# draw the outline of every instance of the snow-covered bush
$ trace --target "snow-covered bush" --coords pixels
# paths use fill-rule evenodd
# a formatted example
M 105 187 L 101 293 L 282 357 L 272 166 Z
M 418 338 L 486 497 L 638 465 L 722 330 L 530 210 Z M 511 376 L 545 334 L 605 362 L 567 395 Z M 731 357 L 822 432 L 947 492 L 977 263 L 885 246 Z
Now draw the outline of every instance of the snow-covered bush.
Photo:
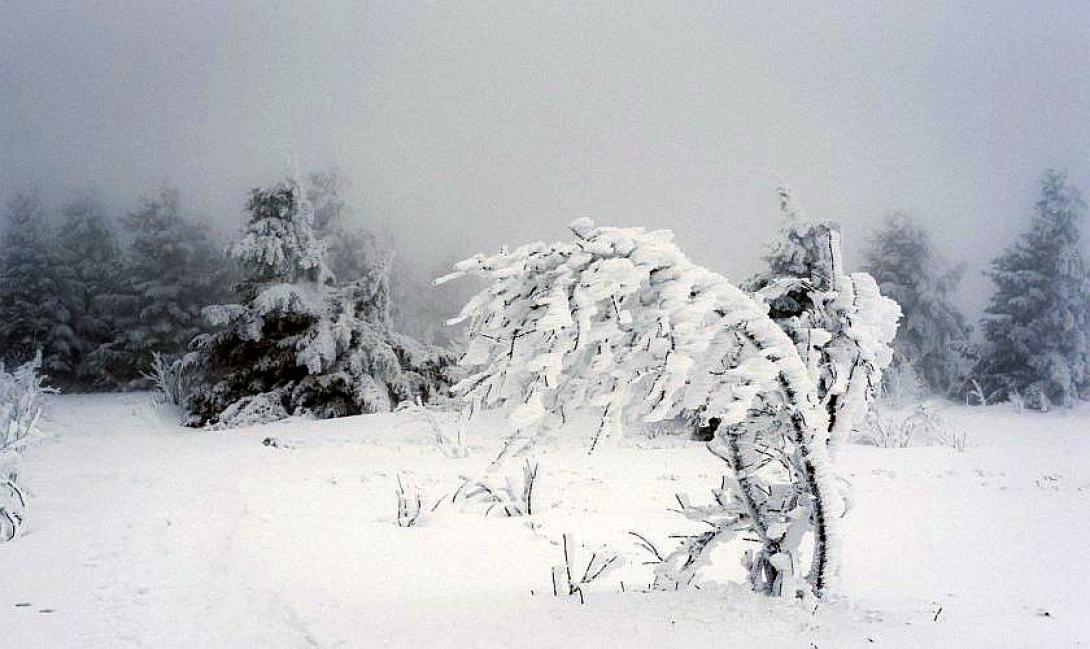
M 397 406 L 397 411 L 407 413 L 425 423 L 432 434 L 436 446 L 443 455 L 450 458 L 463 458 L 468 457 L 469 453 L 467 442 L 469 418 L 468 409 L 461 412 L 447 413 L 432 407 L 426 406 L 418 400 L 414 401 L 404 401 Z M 453 415 L 453 419 L 445 417 L 449 414 Z
M 41 414 L 41 396 L 54 390 L 43 385 L 45 378 L 40 372 L 42 360 L 39 353 L 32 360 L 17 367 L 9 373 L 0 363 L 0 452 L 14 448 L 16 444 L 27 437 L 35 427 Z
M 298 181 L 290 179 L 271 188 L 254 190 L 249 205 L 250 218 L 243 238 L 229 251 L 240 267 L 242 278 L 236 289 L 239 303 L 206 307 L 205 315 L 218 331 L 194 339 L 194 350 L 178 363 L 200 373 L 200 381 L 185 400 L 190 424 L 230 427 L 306 413 L 326 417 L 386 411 L 405 399 L 427 401 L 446 388 L 445 368 L 454 361 L 447 351 L 420 343 L 389 328 L 387 316 L 387 278 L 383 272 L 365 273 L 352 283 L 338 285 L 326 263 L 326 242 L 317 236 L 313 227 L 314 211 Z
M 573 241 L 531 244 L 492 256 L 477 256 L 458 264 L 444 281 L 467 274 L 483 277 L 488 283 L 452 322 L 469 320 L 469 347 L 461 361 L 469 373 L 453 389 L 463 400 L 484 405 L 509 405 L 512 433 L 500 458 L 527 447 L 541 429 L 556 427 L 578 408 L 597 408 L 602 415 L 592 445 L 630 420 L 660 421 L 686 416 L 716 430 L 708 448 L 728 466 L 730 494 L 717 504 L 715 529 L 700 543 L 686 542 L 661 565 L 667 580 L 682 583 L 708 556 L 703 550 L 739 535 L 755 535 L 761 544 L 749 562 L 754 589 L 772 594 L 823 591 L 835 570 L 838 491 L 828 453 L 862 417 L 889 360 L 898 311 L 866 274 L 844 275 L 840 268 L 839 231 L 827 224 L 808 224 L 785 202 L 790 221 L 773 256 L 773 271 L 756 282 L 757 295 L 739 289 L 720 275 L 692 263 L 674 244 L 672 232 L 596 226 L 586 218 L 572 223 Z M 804 537 L 810 540 L 810 569 L 804 577 L 799 568 Z
M 894 361 L 883 373 L 883 381 L 881 387 L 881 401 L 893 408 L 907 408 L 927 398 L 928 389 L 919 378 L 918 374 L 911 363 Z
M 519 476 L 515 477 L 508 475 L 502 476 L 502 482 L 494 476 L 482 478 L 462 478 L 462 482 L 452 498 L 454 502 L 479 503 L 486 507 L 485 514 L 487 516 L 494 512 L 501 513 L 506 517 L 529 516 L 534 513 L 534 493 L 538 472 L 538 463 L 528 458 L 523 465 Z
M 18 476 L 15 470 L 16 451 L 34 430 L 41 414 L 41 395 L 54 390 L 43 386 L 44 377 L 39 373 L 42 361 L 39 353 L 33 359 L 9 372 L 0 363 L 0 543 L 11 540 L 18 532 L 23 522 L 26 505 L 25 497 L 18 485 Z
M 0 476 L 0 543 L 11 541 L 19 532 L 24 522 L 24 514 L 26 506 L 25 498 L 17 483 L 19 478 L 16 473 L 10 472 Z
M 397 484 L 395 492 L 397 503 L 397 514 L 396 518 L 398 527 L 414 527 L 420 520 L 424 513 L 423 504 L 423 494 L 416 486 L 403 480 L 400 473 L 397 477 Z
M 965 432 L 952 426 L 942 414 L 928 403 L 920 403 L 908 411 L 887 410 L 879 406 L 874 406 L 867 415 L 865 428 L 856 439 L 857 443 L 884 448 L 904 448 L 917 445 L 939 445 L 948 447 L 958 451 L 964 451 L 967 441 Z
M 178 406 L 182 405 L 192 388 L 191 382 L 192 378 L 191 373 L 187 373 L 184 365 L 170 361 L 162 354 L 158 352 L 152 352 L 151 370 L 143 376 L 154 388 L 159 394 L 159 398 L 166 403 Z

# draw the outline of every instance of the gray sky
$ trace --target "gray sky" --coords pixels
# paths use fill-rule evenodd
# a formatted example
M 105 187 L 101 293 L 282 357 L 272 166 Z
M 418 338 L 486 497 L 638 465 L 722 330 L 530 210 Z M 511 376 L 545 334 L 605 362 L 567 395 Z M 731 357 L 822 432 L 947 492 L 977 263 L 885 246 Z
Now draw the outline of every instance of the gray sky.
M 819 3 L 664 2 L 432 3 L 391 2 L 257 3 L 211 0 L 117 2 L 0 0 L 0 192 L 35 183 L 49 194 L 95 186 L 122 207 L 166 182 L 179 186 L 188 202 L 223 223 L 238 223 L 246 187 L 277 179 L 290 153 L 307 169 L 335 165 L 353 182 L 356 201 L 370 221 L 395 230 L 421 259 L 495 249 L 500 244 L 563 236 L 566 222 L 588 215 L 600 223 L 670 227 L 693 257 L 737 279 L 756 268 L 761 244 L 776 226 L 775 184 L 784 177 L 810 214 L 841 220 L 850 255 L 882 213 L 900 208 L 929 223 L 947 256 L 970 266 L 963 302 L 975 311 L 988 287 L 977 271 L 1019 230 L 1035 198 L 1037 178 L 1046 166 L 1064 167 L 1085 191 L 1090 187 L 1090 7 L 1082 2 L 899 2 Z

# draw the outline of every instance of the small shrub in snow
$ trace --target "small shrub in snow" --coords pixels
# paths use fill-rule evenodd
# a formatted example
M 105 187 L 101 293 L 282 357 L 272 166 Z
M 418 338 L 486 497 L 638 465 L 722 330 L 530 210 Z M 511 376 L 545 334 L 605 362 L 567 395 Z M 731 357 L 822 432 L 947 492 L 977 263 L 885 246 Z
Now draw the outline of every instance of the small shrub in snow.
M 885 412 L 876 405 L 868 414 L 866 418 L 866 431 L 856 440 L 860 443 L 875 446 L 881 448 L 904 448 L 910 446 L 917 431 L 918 423 L 914 415 L 900 418 Z
M 958 452 L 964 452 L 968 444 L 968 434 L 965 430 L 959 429 L 945 424 L 935 430 L 933 437 L 936 442 Z
M 472 479 L 463 477 L 463 483 L 455 493 L 453 500 L 474 503 L 480 503 L 486 505 L 485 516 L 495 512 L 502 513 L 505 517 L 529 516 L 534 513 L 534 492 L 538 471 L 538 464 L 534 461 L 527 459 L 522 467 L 521 475 L 517 477 L 504 476 L 502 485 L 490 479 Z
M 0 543 L 8 542 L 17 535 L 23 523 L 26 504 L 25 498 L 17 483 L 19 477 L 14 473 L 10 473 L 0 479 Z
M 972 377 L 968 382 L 970 387 L 965 394 L 965 398 L 966 406 L 982 406 L 987 405 L 988 400 L 979 381 Z M 1019 395 L 1018 403 L 1021 404 L 1021 398 Z
M 8 373 L 0 364 L 0 543 L 10 541 L 18 532 L 24 521 L 26 500 L 18 484 L 18 475 L 13 469 L 16 451 L 34 430 L 41 414 L 40 399 L 44 393 L 55 391 L 43 386 L 44 377 L 38 372 L 41 366 L 41 353 Z
M 183 406 L 193 388 L 198 377 L 191 365 L 183 362 L 172 362 L 159 352 L 153 352 L 150 372 L 143 374 L 144 379 L 150 382 L 153 387 L 159 394 L 162 401 L 175 406 Z
M 398 475 L 396 492 L 397 502 L 397 526 L 402 527 L 414 527 L 423 515 L 423 493 L 415 486 L 403 481 L 401 475 Z
M 420 400 L 403 402 L 397 407 L 397 411 L 410 414 L 424 422 L 432 433 L 436 446 L 443 455 L 450 458 L 467 458 L 469 454 L 467 443 L 467 431 L 470 418 L 468 412 L 455 412 L 453 421 L 444 417 L 442 412 L 424 405 Z
M 43 394 L 56 391 L 44 386 L 44 377 L 39 372 L 41 365 L 41 355 L 37 354 L 32 360 L 17 367 L 10 373 L 0 364 L 0 452 L 13 446 L 27 437 L 36 425 L 41 413 L 40 400 Z
M 569 534 L 564 534 L 562 538 L 563 556 L 563 564 L 554 565 L 551 572 L 553 595 L 559 597 L 569 597 L 578 596 L 581 604 L 585 603 L 584 589 L 597 580 L 605 576 L 623 564 L 623 558 L 603 547 L 593 551 L 584 565 L 575 555 L 575 543 Z
M 942 414 L 927 403 L 919 404 L 906 415 L 899 416 L 876 406 L 868 414 L 866 420 L 866 431 L 858 438 L 857 442 L 884 448 L 903 448 L 917 444 L 935 444 L 949 447 L 958 451 L 964 451 L 967 440 L 966 433 L 951 426 Z

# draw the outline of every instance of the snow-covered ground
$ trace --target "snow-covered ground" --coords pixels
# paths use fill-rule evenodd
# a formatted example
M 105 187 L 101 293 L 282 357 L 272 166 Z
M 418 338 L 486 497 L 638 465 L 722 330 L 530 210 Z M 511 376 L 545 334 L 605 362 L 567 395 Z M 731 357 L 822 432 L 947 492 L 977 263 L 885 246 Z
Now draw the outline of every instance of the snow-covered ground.
M 941 446 L 894 449 L 848 446 L 839 459 L 838 470 L 853 483 L 853 509 L 848 518 L 839 592 L 816 607 L 751 595 L 745 587 L 726 584 L 647 593 L 652 570 L 629 532 L 639 532 L 666 549 L 669 534 L 692 529 L 670 510 L 676 492 L 703 499 L 718 481 L 719 463 L 698 443 L 672 438 L 628 437 L 586 454 L 589 430 L 577 424 L 538 445 L 540 469 L 532 517 L 486 517 L 482 507 L 444 502 L 415 528 L 396 526 L 396 480 L 420 486 L 428 505 L 457 488 L 460 476 L 480 476 L 498 448 L 502 427 L 497 416 L 483 417 L 471 430 L 469 458 L 450 458 L 440 452 L 426 426 L 407 414 L 365 416 L 322 422 L 296 421 L 239 431 L 215 432 L 178 428 L 166 408 L 153 407 L 148 394 L 52 397 L 39 439 L 22 458 L 21 478 L 30 495 L 29 526 L 12 544 L 0 545 L 0 647 L 717 647 L 1066 647 L 1090 644 L 1090 555 L 1090 408 L 1066 414 L 1020 415 L 1004 407 L 947 410 L 951 424 L 968 432 L 970 445 L 963 454 Z M 549 569 L 562 561 L 561 536 L 567 532 L 577 542 L 580 561 L 602 545 L 626 559 L 626 565 L 588 588 L 586 603 L 552 597 Z M 733 569 L 738 557 L 727 554 L 718 564 Z

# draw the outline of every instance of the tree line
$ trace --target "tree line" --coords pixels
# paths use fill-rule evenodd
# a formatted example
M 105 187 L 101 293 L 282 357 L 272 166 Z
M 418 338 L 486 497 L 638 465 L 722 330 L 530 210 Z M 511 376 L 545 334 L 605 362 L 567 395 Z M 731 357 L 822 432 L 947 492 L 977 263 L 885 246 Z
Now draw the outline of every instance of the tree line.
M 86 196 L 72 200 L 51 215 L 34 192 L 20 192 L 7 203 L 0 231 L 0 359 L 12 367 L 42 352 L 42 367 L 54 385 L 69 391 L 147 388 L 156 357 L 172 362 L 195 350 L 193 345 L 231 325 L 209 305 L 243 303 L 254 297 L 254 283 L 271 279 L 246 275 L 247 258 L 217 239 L 185 209 L 177 191 L 164 189 L 119 218 L 112 217 L 100 202 Z M 995 287 L 981 322 L 974 328 L 953 301 L 965 268 L 944 262 L 923 225 L 904 213 L 891 214 L 868 242 L 862 268 L 876 278 L 882 292 L 900 304 L 903 316 L 894 344 L 894 360 L 883 381 L 887 393 L 932 394 L 973 402 L 1014 401 L 1040 411 L 1090 396 L 1090 281 L 1080 238 L 1087 205 L 1062 173 L 1048 170 L 1042 178 L 1040 195 L 1029 215 L 1024 232 L 985 270 Z M 365 229 L 348 227 L 341 179 L 334 173 L 314 173 L 292 190 L 307 202 L 312 234 L 330 274 L 317 285 L 345 287 L 369 280 L 370 301 L 356 299 L 362 320 L 417 335 L 439 329 L 441 306 L 430 304 L 410 266 L 398 264 L 392 250 Z M 263 207 L 255 190 L 248 210 L 246 229 Z
M 1040 195 L 1029 214 L 1023 233 L 993 260 L 985 272 L 995 287 L 976 332 L 951 300 L 965 269 L 943 262 L 929 234 L 919 222 L 901 213 L 890 215 L 869 243 L 863 268 L 878 280 L 882 293 L 900 303 L 903 315 L 894 345 L 894 362 L 884 380 L 888 393 L 923 391 L 976 403 L 1013 401 L 1035 410 L 1047 410 L 1056 405 L 1067 406 L 1090 397 L 1090 272 L 1084 260 L 1081 227 L 1087 208 L 1078 189 L 1071 185 L 1063 173 L 1049 170 L 1041 177 Z

